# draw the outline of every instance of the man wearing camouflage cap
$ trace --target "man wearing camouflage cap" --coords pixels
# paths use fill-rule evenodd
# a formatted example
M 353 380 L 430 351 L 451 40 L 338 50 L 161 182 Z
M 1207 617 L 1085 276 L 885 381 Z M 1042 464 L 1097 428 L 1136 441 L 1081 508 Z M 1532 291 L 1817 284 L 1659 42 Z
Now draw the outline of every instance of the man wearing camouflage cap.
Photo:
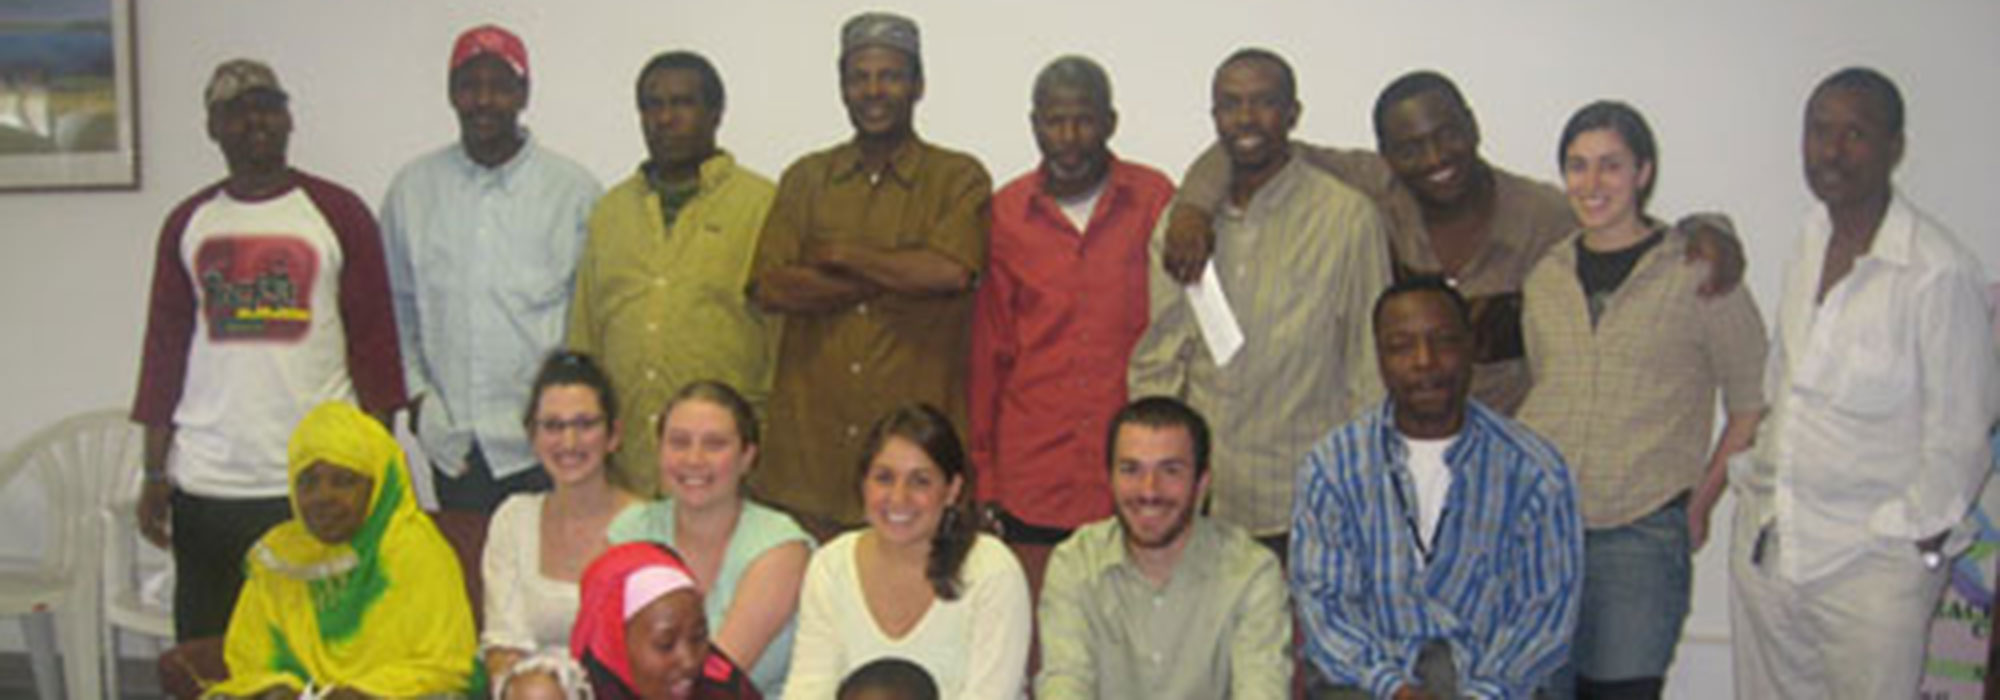
M 762 463 L 751 475 L 758 494 L 800 514 L 802 522 L 823 535 L 834 525 L 860 522 L 859 490 L 854 477 L 862 441 L 873 421 L 899 404 L 921 401 L 944 410 L 964 432 L 964 373 L 973 285 L 984 265 L 991 180 L 974 157 L 925 143 L 915 133 L 912 114 L 925 86 L 917 26 L 908 18 L 886 13 L 863 13 L 844 23 L 837 66 L 843 100 L 855 133 L 851 140 L 801 158 L 786 169 L 762 234 L 750 291 L 754 303 L 785 317 Z
M 146 426 L 145 482 L 138 508 L 139 527 L 148 539 L 173 551 L 177 583 L 173 609 L 178 640 L 222 635 L 242 584 L 242 563 L 249 547 L 266 529 L 289 518 L 286 448 L 292 430 L 310 408 L 331 399 L 354 402 L 381 419 L 403 406 L 405 393 L 379 233 L 366 205 L 348 189 L 289 167 L 286 150 L 293 124 L 286 93 L 268 65 L 240 58 L 219 65 L 206 89 L 207 131 L 223 153 L 229 175 L 191 195 L 168 215 L 159 239 L 133 420 Z

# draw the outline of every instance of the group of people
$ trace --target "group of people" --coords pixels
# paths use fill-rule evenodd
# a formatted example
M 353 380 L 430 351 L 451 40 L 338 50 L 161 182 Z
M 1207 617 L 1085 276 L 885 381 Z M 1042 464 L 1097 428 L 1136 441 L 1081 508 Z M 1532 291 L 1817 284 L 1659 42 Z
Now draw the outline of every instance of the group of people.
M 375 216 L 348 190 L 289 167 L 287 94 L 267 65 L 240 59 L 219 66 L 205 91 L 209 128 L 230 173 L 173 210 L 160 237 L 135 417 L 148 428 L 141 529 L 175 554 L 177 637 L 226 636 L 229 696 L 422 696 L 489 686 L 506 698 L 592 688 L 603 697 L 1035 697 L 1660 697 L 1690 604 L 1692 564 L 1724 492 L 1737 495 L 1730 555 L 1736 682 L 1740 697 L 1908 697 L 1916 692 L 1927 622 L 1992 459 L 1986 439 L 2000 405 L 1984 272 L 1974 256 L 1891 185 L 1903 145 L 1902 98 L 1891 80 L 1865 67 L 1831 74 L 1807 101 L 1800 155 L 1816 198 L 1771 326 L 1739 283 L 1744 257 L 1727 217 L 1701 213 L 1667 224 L 1646 209 L 1662 160 L 1644 115 L 1623 102 L 1596 101 L 1575 112 L 1557 139 L 1558 188 L 1487 164 L 1471 106 L 1446 76 L 1417 70 L 1390 83 L 1374 104 L 1374 151 L 1293 142 L 1300 105 L 1292 68 L 1277 53 L 1244 48 L 1218 65 L 1210 89 L 1217 143 L 1174 182 L 1109 150 L 1118 122 L 1108 75 L 1087 57 L 1056 58 L 1035 77 L 1030 123 L 1042 162 L 996 191 L 976 158 L 920 140 L 912 121 L 925 84 L 917 24 L 873 11 L 843 24 L 837 74 L 854 137 L 794 162 L 774 186 L 717 146 L 726 93 L 717 68 L 694 52 L 662 52 L 639 71 L 634 96 L 648 157 L 610 191 L 519 125 L 531 83 L 526 45 L 497 25 L 466 30 L 449 55 L 447 89 L 461 138 L 402 169 Z M 406 460 L 383 425 L 407 411 L 444 509 L 491 513 L 476 617 L 447 544 L 417 507 Z

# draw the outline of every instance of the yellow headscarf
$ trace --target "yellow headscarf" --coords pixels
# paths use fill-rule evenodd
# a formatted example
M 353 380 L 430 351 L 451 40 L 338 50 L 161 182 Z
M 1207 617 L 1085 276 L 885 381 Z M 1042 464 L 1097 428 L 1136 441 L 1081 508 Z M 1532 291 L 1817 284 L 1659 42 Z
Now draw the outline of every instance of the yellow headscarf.
M 248 578 L 229 624 L 224 651 L 231 678 L 209 690 L 213 693 L 245 696 L 279 684 L 300 690 L 309 683 L 319 688 L 350 687 L 378 697 L 406 697 L 466 691 L 476 653 L 474 622 L 454 552 L 426 515 L 418 509 L 400 446 L 379 423 L 350 404 L 330 401 L 312 410 L 292 435 L 288 458 L 294 518 L 267 531 L 247 557 Z M 373 478 L 368 516 L 351 542 L 329 545 L 315 538 L 298 518 L 297 479 L 308 466 L 321 461 Z

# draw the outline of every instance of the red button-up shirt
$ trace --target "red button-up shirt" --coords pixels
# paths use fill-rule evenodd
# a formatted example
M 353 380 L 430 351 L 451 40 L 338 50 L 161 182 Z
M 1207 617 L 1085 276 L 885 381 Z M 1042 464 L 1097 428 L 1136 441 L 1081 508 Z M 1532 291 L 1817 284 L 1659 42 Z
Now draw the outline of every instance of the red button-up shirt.
M 1057 202 L 1043 192 L 1044 174 L 1038 169 L 1010 181 L 993 199 L 989 267 L 977 295 L 969 373 L 971 436 L 979 499 L 997 501 L 1022 521 L 1065 530 L 1112 514 L 1106 457 L 1107 421 L 1125 404 L 1127 361 L 1148 320 L 1148 242 L 1174 190 L 1171 181 L 1154 169 L 1115 160 L 1085 231 L 1080 234 Z

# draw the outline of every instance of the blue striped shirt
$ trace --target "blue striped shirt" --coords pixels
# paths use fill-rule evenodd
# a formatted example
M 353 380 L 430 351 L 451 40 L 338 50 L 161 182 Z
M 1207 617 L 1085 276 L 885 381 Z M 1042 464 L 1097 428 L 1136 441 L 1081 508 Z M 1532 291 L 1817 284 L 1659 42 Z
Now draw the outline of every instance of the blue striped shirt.
M 1462 692 L 1470 697 L 1525 698 L 1566 659 L 1577 610 L 1582 554 L 1582 532 L 1573 481 L 1558 451 L 1539 435 L 1475 402 L 1469 402 L 1462 430 L 1444 456 L 1453 478 L 1426 564 L 1415 540 L 1416 496 L 1407 465 L 1407 447 L 1387 402 L 1332 433 L 1309 454 L 1297 477 L 1291 545 L 1291 586 L 1306 629 L 1307 658 L 1334 683 L 1356 686 L 1382 698 L 1414 679 L 1414 666 L 1423 643 L 1436 638 L 1449 644 Z

